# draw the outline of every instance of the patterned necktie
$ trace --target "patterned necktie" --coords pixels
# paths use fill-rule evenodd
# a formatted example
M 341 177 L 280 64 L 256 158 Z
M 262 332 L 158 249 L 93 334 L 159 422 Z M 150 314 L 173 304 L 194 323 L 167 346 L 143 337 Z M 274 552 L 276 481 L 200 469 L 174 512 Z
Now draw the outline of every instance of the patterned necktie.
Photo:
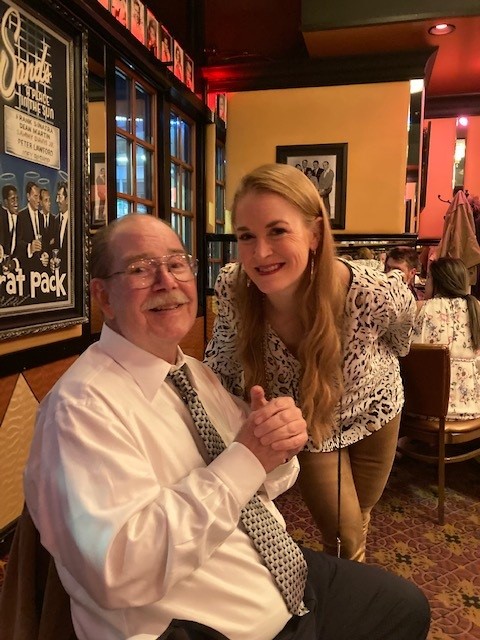
M 307 569 L 306 561 L 298 546 L 257 496 L 256 494 L 241 511 L 241 520 L 254 545 L 273 577 L 291 614 L 300 616 L 309 613 L 302 600 L 306 583 Z M 213 459 L 226 449 L 225 444 L 210 420 L 196 392 L 193 388 L 186 374 L 186 364 L 183 367 L 169 373 L 168 377 L 179 391 L 183 400 L 188 407 L 196 427 L 205 444 L 209 456 Z

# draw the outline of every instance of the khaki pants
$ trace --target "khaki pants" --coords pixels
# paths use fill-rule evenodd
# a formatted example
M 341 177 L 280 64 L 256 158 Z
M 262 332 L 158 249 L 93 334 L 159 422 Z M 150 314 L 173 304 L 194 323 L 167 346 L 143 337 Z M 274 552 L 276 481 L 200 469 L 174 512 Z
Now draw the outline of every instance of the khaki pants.
M 356 443 L 341 449 L 340 533 L 341 545 L 341 557 L 362 562 L 365 561 L 366 540 L 371 511 L 382 495 L 393 464 L 398 436 L 400 420 L 400 413 L 395 418 L 371 435 Z M 337 555 L 338 501 L 338 451 L 323 453 L 315 453 L 304 451 L 299 454 L 300 467 L 299 484 L 303 498 L 321 532 L 324 549 L 329 555 Z

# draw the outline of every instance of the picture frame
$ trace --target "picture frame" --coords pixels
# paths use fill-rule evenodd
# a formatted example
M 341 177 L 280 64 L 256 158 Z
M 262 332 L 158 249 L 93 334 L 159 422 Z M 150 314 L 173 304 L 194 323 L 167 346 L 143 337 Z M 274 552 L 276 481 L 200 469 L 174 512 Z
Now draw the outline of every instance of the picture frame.
M 90 228 L 97 228 L 103 226 L 107 221 L 107 201 L 106 178 L 106 165 L 104 153 L 90 153 Z
M 184 52 L 180 44 L 174 39 L 173 46 L 173 72 L 176 77 L 184 83 Z
M 276 161 L 296 167 L 308 175 L 319 191 L 325 205 L 332 229 L 345 229 L 346 194 L 347 178 L 347 161 L 348 143 L 330 143 L 328 144 L 318 144 L 283 146 L 276 146 Z
M 171 35 L 164 25 L 160 24 L 160 58 L 161 62 L 168 64 L 173 64 L 173 40 Z
M 146 39 L 145 44 L 149 51 L 157 58 L 159 58 L 160 51 L 159 42 L 159 23 L 154 14 L 147 8 L 146 17 Z
M 226 123 L 227 119 L 227 97 L 225 93 L 218 93 L 216 100 L 216 114 L 222 121 Z
M 54 0 L 46 0 L 32 12 L 22 4 L 0 0 L 0 17 L 3 26 L 0 32 L 0 48 L 11 52 L 6 62 L 5 72 L 13 78 L 12 96 L 0 91 L 0 128 L 5 134 L 0 141 L 0 191 L 4 207 L 0 211 L 0 340 L 6 340 L 26 335 L 61 329 L 88 321 L 88 280 L 86 267 L 88 186 L 86 177 L 87 161 L 88 60 L 86 30 L 68 10 L 60 10 Z M 31 79 L 16 76 L 11 68 L 20 63 L 35 66 L 37 75 Z M 10 229 L 6 222 L 9 217 L 17 221 Z M 43 82 L 37 82 L 39 73 Z
M 130 4 L 129 0 L 110 0 L 110 11 L 117 21 L 125 27 L 129 29 L 130 15 Z
M 145 45 L 146 40 L 145 9 L 145 4 L 140 0 L 131 0 L 130 5 L 131 12 L 130 13 L 130 30 L 132 34 L 140 42 Z
M 184 82 L 187 88 L 194 92 L 194 64 L 192 58 L 185 53 L 184 54 Z

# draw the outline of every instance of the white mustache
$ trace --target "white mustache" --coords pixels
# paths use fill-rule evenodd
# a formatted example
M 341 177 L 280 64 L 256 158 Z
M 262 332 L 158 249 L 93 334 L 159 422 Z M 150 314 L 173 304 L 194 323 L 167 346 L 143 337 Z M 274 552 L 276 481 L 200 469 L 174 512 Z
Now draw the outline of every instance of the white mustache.
M 181 292 L 172 292 L 170 293 L 159 293 L 151 296 L 142 306 L 142 310 L 148 310 L 160 307 L 167 307 L 189 303 L 189 299 Z

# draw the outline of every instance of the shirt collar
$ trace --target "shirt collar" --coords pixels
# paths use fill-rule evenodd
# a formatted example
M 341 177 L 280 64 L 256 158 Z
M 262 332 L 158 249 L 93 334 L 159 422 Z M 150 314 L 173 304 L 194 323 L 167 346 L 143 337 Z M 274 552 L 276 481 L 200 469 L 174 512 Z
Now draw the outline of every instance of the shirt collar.
M 138 347 L 104 324 L 101 333 L 99 344 L 105 353 L 130 374 L 142 391 L 147 401 L 152 401 L 170 370 L 181 367 L 185 362 L 184 354 L 178 346 L 177 361 L 174 365 Z

